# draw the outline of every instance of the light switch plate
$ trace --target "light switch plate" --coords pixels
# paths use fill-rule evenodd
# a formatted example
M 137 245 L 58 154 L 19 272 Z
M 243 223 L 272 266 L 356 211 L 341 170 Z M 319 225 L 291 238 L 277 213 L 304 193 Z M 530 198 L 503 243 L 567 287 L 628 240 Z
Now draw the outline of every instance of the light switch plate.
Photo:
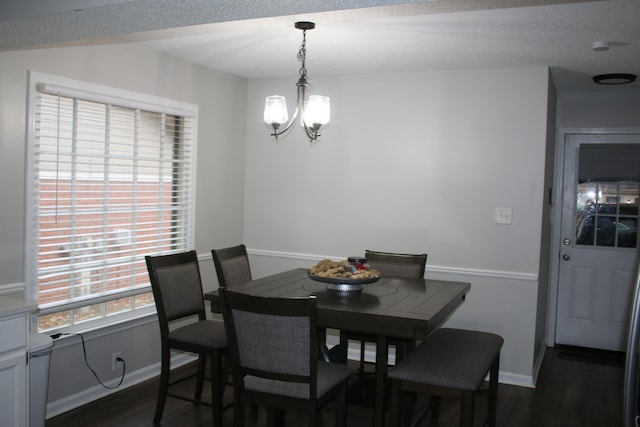
M 495 210 L 494 219 L 496 224 L 508 224 L 506 225 L 512 224 L 512 208 L 508 207 L 496 207 Z

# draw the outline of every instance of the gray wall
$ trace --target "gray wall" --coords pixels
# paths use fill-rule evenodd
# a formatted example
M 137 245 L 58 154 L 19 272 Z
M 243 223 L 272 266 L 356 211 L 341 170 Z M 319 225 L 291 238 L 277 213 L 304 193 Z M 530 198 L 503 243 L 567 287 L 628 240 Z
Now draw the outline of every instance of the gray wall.
M 597 91 L 587 92 L 566 92 L 558 94 L 557 119 L 557 128 L 624 128 L 640 126 L 640 86 L 637 82 L 627 87 L 607 87 Z

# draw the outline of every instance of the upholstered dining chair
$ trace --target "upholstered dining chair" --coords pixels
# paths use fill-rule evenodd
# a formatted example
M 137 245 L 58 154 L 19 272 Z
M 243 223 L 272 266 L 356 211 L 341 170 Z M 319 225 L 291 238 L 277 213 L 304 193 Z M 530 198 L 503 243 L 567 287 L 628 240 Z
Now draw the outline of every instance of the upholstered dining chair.
M 227 373 L 224 357 L 228 354 L 226 332 L 222 321 L 207 320 L 206 316 L 201 279 L 196 250 L 172 254 L 145 257 L 158 315 L 161 338 L 161 371 L 158 397 L 153 422 L 157 425 L 161 420 L 167 396 L 181 399 L 204 405 L 212 406 L 214 427 L 222 427 L 223 396 Z M 180 394 L 171 392 L 171 386 L 194 375 L 170 380 L 171 349 L 190 352 L 198 354 L 197 381 L 193 398 Z M 210 359 L 211 401 L 201 401 L 207 355 Z M 198 320 L 176 328 L 175 322 L 191 318 Z
M 241 244 L 236 246 L 219 249 L 215 249 L 211 250 L 212 255 L 220 288 L 221 287 L 231 287 L 250 281 L 252 278 L 248 256 L 245 244 Z
M 427 254 L 411 254 L 397 253 L 374 251 L 366 249 L 365 252 L 365 257 L 371 269 L 377 269 L 384 277 L 423 278 L 427 260 Z M 376 342 L 375 337 L 371 337 L 359 334 L 347 333 L 341 334 L 341 342 L 346 343 L 348 340 L 359 341 L 360 345 L 360 352 L 359 369 L 360 375 L 364 375 L 365 353 L 365 346 L 366 342 Z M 396 347 L 396 362 L 403 358 L 406 353 L 416 344 L 414 343 L 401 340 L 390 339 L 388 344 Z
M 486 332 L 446 328 L 440 328 L 433 332 L 404 359 L 389 372 L 390 386 L 390 403 L 389 426 L 394 427 L 400 425 L 400 397 L 403 392 L 411 392 L 421 394 L 428 394 L 432 396 L 430 408 L 432 421 L 436 423 L 438 419 L 440 396 L 457 396 L 461 400 L 460 427 L 472 427 L 474 423 L 474 404 L 475 396 L 483 384 L 487 373 L 489 373 L 487 414 L 485 422 L 479 425 L 496 426 L 497 399 L 500 352 L 504 341 L 501 336 Z M 410 414 L 405 414 L 404 420 L 411 419 Z M 403 409 L 411 409 L 413 405 L 405 405 Z M 423 416 L 417 416 L 418 421 Z
M 293 298 L 261 297 L 235 292 L 229 288 L 219 288 L 225 325 L 229 340 L 234 388 L 234 426 L 239 427 L 244 425 L 245 404 L 266 406 L 268 426 L 283 426 L 285 411 L 295 411 L 307 415 L 309 427 L 317 426 L 319 413 L 328 402 L 336 401 L 335 426 L 346 426 L 346 383 L 351 371 L 345 364 L 318 361 L 317 306 L 315 297 Z

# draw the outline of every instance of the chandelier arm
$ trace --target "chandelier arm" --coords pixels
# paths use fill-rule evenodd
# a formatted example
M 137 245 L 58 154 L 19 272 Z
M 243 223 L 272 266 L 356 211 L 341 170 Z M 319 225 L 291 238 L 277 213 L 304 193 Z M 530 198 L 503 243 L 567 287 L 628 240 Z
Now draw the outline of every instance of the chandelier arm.
M 305 108 L 304 104 L 306 95 L 306 88 L 308 85 L 308 81 L 306 80 L 306 76 L 302 76 L 298 84 L 298 98 L 296 108 L 296 113 L 300 108 L 300 122 L 305 131 L 306 134 L 310 140 L 310 142 L 314 141 L 320 136 L 318 132 L 319 128 L 312 126 L 308 125 L 305 119 Z
M 297 92 L 296 107 L 291 117 L 287 123 L 282 130 L 274 129 L 274 133 L 270 135 L 277 137 L 285 134 L 292 126 L 296 121 L 299 115 L 300 117 L 300 121 L 304 128 L 310 138 L 315 139 L 309 133 L 307 129 L 308 127 L 304 120 L 304 101 L 306 94 L 306 86 L 309 84 L 305 78 L 301 78 L 297 83 Z
M 316 140 L 319 135 L 313 127 L 308 125 L 305 119 L 305 108 L 304 104 L 306 95 L 306 88 L 308 85 L 308 81 L 304 75 L 298 83 L 298 94 L 297 107 L 295 108 L 300 108 L 301 112 L 300 118 L 300 122 L 306 133 L 308 137 L 311 141 Z
M 317 132 L 320 130 L 312 127 L 307 127 L 309 126 L 304 125 L 305 132 L 310 140 L 311 141 L 309 142 L 314 141 L 321 135 Z
M 291 117 L 282 130 L 276 129 L 274 127 L 274 131 L 275 132 L 270 135 L 273 136 L 277 139 L 278 136 L 282 136 L 283 135 L 290 129 L 297 118 L 299 113 L 299 105 L 297 104 L 296 103 L 296 107 Z
M 321 125 L 308 125 L 304 119 L 305 114 L 304 113 L 304 109 L 301 118 L 301 124 L 305 131 L 305 132 L 310 140 L 310 142 L 315 140 L 320 136 L 319 131 Z

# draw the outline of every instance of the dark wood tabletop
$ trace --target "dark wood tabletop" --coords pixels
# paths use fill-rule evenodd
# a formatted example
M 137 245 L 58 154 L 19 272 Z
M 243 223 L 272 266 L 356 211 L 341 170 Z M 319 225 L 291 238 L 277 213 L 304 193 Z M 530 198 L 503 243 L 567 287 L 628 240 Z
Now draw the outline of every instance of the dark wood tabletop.
M 347 296 L 327 289 L 327 283 L 314 281 L 307 275 L 307 269 L 300 268 L 250 281 L 232 290 L 261 296 L 286 297 L 316 296 L 318 305 L 319 326 L 373 335 L 383 334 L 389 338 L 400 338 L 420 340 L 452 314 L 463 301 L 470 288 L 469 283 L 425 279 L 415 279 L 383 277 L 376 282 L 364 285 L 360 294 Z M 205 299 L 212 303 L 211 311 L 219 312 L 217 291 L 205 293 Z
M 390 277 L 382 277 L 376 282 L 363 285 L 362 291 L 353 295 L 345 295 L 327 289 L 327 283 L 312 280 L 308 275 L 308 269 L 299 268 L 262 278 L 253 280 L 239 286 L 234 286 L 232 290 L 254 295 L 278 297 L 300 297 L 315 295 L 317 299 L 319 326 L 375 336 L 377 337 L 376 366 L 376 405 L 374 409 L 374 425 L 382 425 L 384 414 L 384 390 L 386 379 L 387 353 L 387 341 L 390 337 L 411 340 L 422 340 L 450 316 L 464 300 L 466 294 L 470 289 L 470 283 L 425 279 L 414 279 Z M 205 299 L 211 302 L 211 311 L 220 312 L 218 291 L 205 293 Z

